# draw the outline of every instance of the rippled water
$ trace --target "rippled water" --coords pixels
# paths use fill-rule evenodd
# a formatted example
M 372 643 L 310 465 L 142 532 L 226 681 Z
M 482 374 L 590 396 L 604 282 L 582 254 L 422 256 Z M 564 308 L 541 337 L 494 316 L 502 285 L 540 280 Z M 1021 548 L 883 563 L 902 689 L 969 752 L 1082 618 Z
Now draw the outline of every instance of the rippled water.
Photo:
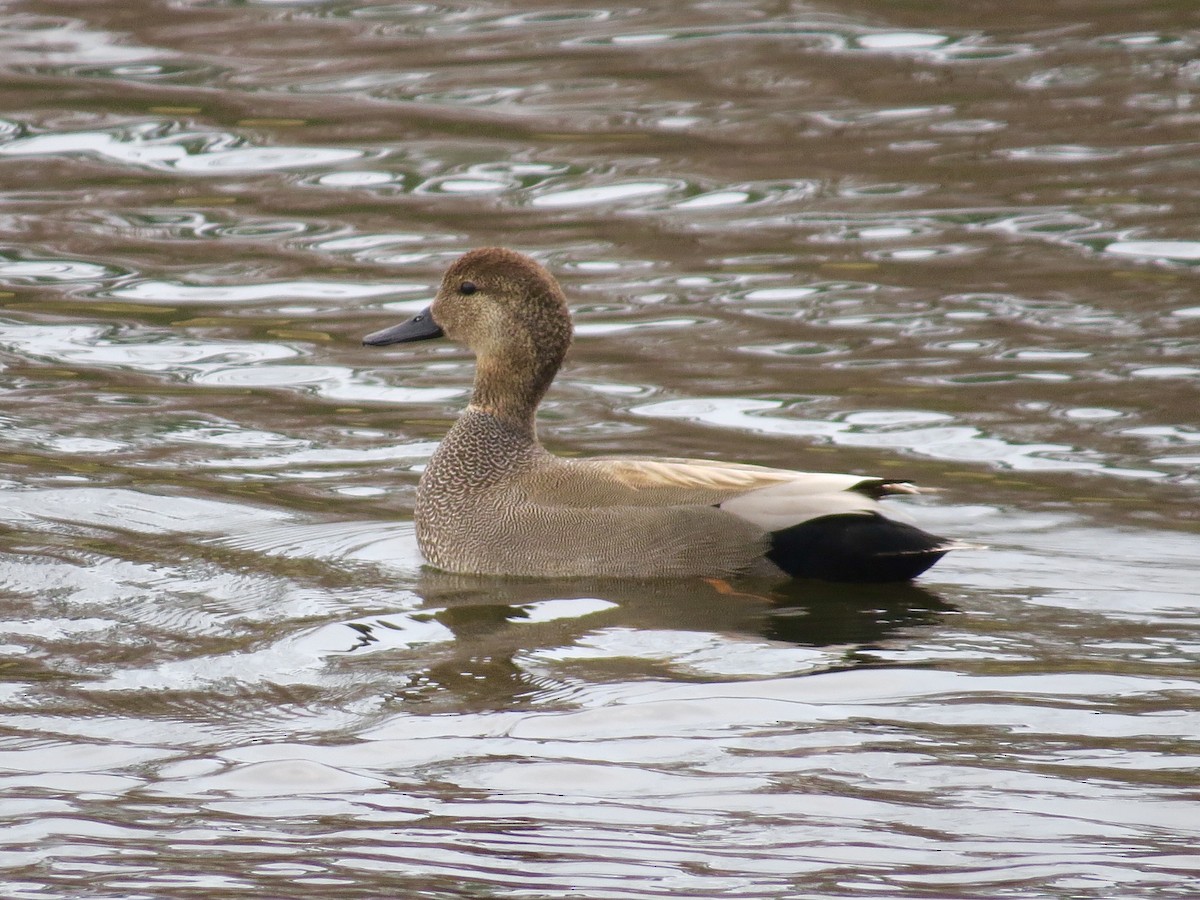
M 1186 4 L 682 3 L 624 7 L 500 3 L 212 2 L 9 5 L 0 12 L 0 889 L 6 898 L 145 897 L 1034 898 L 1193 897 L 1200 894 L 1199 514 L 1200 23 Z M 538 255 L 563 281 L 580 335 L 542 416 L 542 436 L 562 454 L 652 453 L 911 477 L 941 492 L 907 508 L 931 529 L 991 546 L 952 555 L 914 586 L 458 579 L 422 569 L 410 522 L 415 479 L 470 385 L 470 358 L 450 344 L 364 350 L 358 337 L 424 306 L 448 261 L 470 247 L 501 243 Z

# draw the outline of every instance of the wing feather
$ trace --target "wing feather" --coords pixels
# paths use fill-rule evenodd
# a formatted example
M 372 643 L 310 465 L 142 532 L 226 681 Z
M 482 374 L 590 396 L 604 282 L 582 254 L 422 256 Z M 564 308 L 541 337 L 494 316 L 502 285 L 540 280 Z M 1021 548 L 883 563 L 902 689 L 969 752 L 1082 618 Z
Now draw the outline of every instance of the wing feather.
M 874 497 L 895 493 L 915 493 L 917 489 L 909 483 L 870 476 L 806 472 L 753 465 L 700 459 L 665 458 L 598 457 L 577 461 L 577 465 L 589 468 L 626 487 L 637 491 L 672 492 L 710 491 L 727 499 L 774 485 L 790 484 L 792 492 L 812 495 L 851 491 Z
M 776 531 L 820 516 L 840 514 L 865 514 L 880 511 L 877 499 L 888 494 L 916 492 L 909 483 L 859 475 L 802 472 L 761 466 L 696 459 L 670 458 L 602 457 L 569 460 L 554 457 L 555 463 L 532 470 L 521 482 L 525 501 L 561 506 L 592 507 L 677 507 L 714 506 L 765 531 Z M 889 510 L 889 516 L 902 519 L 904 514 Z

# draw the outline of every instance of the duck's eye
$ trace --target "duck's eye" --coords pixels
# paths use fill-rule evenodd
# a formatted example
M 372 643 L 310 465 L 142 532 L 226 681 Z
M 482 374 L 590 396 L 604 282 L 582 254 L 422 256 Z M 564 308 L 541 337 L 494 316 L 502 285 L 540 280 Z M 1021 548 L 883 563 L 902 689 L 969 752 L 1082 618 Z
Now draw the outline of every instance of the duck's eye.
M 477 287 L 472 281 L 463 281 L 459 287 L 459 293 L 465 295 L 470 295 L 476 292 Z

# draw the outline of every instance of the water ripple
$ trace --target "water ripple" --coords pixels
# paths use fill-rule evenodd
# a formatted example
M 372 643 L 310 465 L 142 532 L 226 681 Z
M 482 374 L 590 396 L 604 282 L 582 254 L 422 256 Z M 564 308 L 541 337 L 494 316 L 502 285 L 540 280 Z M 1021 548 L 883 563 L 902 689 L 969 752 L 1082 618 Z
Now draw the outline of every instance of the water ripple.
M 1181 241 L 1160 240 L 1156 241 L 1115 241 L 1104 247 L 1104 252 L 1117 256 L 1124 256 L 1144 259 L 1163 260 L 1177 262 L 1187 262 L 1200 261 L 1200 242 L 1192 241 Z
M 145 122 L 114 129 L 40 134 L 12 139 L 0 145 L 0 155 L 15 158 L 70 156 L 92 156 L 124 165 L 191 174 L 218 174 L 264 172 L 289 169 L 323 167 L 362 158 L 366 155 L 363 150 L 289 146 L 247 147 L 242 139 L 229 133 L 179 130 L 171 125 L 158 122 Z
M 0 256 L 0 283 L 13 285 L 32 284 L 54 284 L 80 282 L 99 284 L 120 277 L 123 273 L 115 267 L 82 261 L 59 259 L 5 259 Z
M 463 388 L 406 387 L 386 385 L 349 367 L 304 364 L 272 365 L 273 361 L 298 358 L 301 354 L 295 348 L 281 344 L 198 340 L 164 335 L 158 342 L 147 341 L 142 333 L 119 333 L 113 329 L 79 325 L 45 326 L 0 323 L 0 345 L 31 358 L 83 366 L 121 369 L 168 375 L 187 380 L 196 385 L 218 387 L 299 388 L 310 390 L 325 399 L 341 402 L 433 403 L 461 396 Z
M 659 196 L 683 188 L 680 183 L 646 181 L 618 183 L 560 190 L 548 190 L 537 194 L 530 201 L 531 206 L 546 208 L 564 208 L 615 204 L 630 200 Z
M 230 285 L 197 285 L 151 280 L 140 280 L 110 291 L 108 295 L 133 302 L 181 304 L 210 304 L 249 303 L 267 300 L 317 299 L 340 300 L 380 296 L 412 288 L 409 284 L 375 283 L 358 281 L 289 281 L 269 283 Z
M 1197 40 L 1173 4 L 1041 6 L 1032 18 L 984 4 L 803 8 L 763 2 L 623 6 L 424 2 L 175 0 L 170 4 L 76 4 L 56 15 L 25 4 L 0 13 L 0 57 L 7 111 L 0 124 L 0 638 L 0 896 L 343 896 L 775 900 L 800 897 L 1190 898 L 1197 878 L 1197 486 L 1195 214 Z M 472 364 L 461 347 L 362 351 L 358 336 L 426 305 L 451 258 L 482 244 L 508 244 L 545 260 L 571 300 L 580 335 L 539 423 L 560 454 L 694 455 L 690 422 L 713 425 L 703 445 L 714 457 L 794 466 L 798 440 L 809 467 L 908 473 L 948 494 L 895 505 L 937 532 L 979 539 L 989 551 L 951 554 L 915 585 L 464 578 L 423 566 L 411 513 L 420 470 L 462 404 Z
M 171 373 L 181 376 L 199 374 L 228 367 L 232 364 L 246 365 L 299 356 L 298 351 L 284 345 L 183 339 L 148 341 L 143 334 L 122 332 L 110 327 L 82 325 L 41 325 L 0 323 L 0 341 L 10 349 L 30 357 L 81 365 L 124 368 L 157 373 Z
M 99 66 L 123 69 L 126 75 L 157 71 L 158 64 L 148 63 L 153 59 L 160 59 L 174 55 L 164 50 L 138 46 L 120 38 L 117 34 L 87 28 L 82 20 L 38 15 L 13 15 L 0 19 L 0 52 L 6 65 L 20 70 L 55 69 L 82 66 Z
M 843 446 L 899 449 L 923 456 L 966 463 L 988 462 L 1017 470 L 1101 471 L 1126 477 L 1161 478 L 1166 474 L 1150 469 L 1117 468 L 1086 458 L 1093 455 L 1067 445 L 1020 443 L 989 436 L 974 426 L 953 423 L 951 415 L 919 411 L 884 411 L 880 413 L 849 413 L 841 422 L 762 414 L 767 411 L 785 409 L 782 401 L 729 398 L 702 398 L 661 402 L 630 407 L 634 415 L 685 420 L 751 432 L 817 438 Z M 914 423 L 929 423 L 916 427 L 899 427 Z

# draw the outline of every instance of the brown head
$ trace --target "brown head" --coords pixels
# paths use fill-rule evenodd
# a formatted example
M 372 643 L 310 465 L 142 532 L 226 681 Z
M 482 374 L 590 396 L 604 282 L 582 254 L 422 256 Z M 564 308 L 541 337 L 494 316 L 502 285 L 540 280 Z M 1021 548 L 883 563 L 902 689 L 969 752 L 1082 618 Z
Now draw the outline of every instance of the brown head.
M 559 285 L 546 269 L 531 258 L 504 248 L 481 248 L 463 255 L 450 266 L 430 307 L 405 323 L 366 336 L 363 343 L 376 346 L 445 336 L 470 348 L 478 358 L 472 405 L 513 424 L 532 426 L 534 412 L 558 369 L 571 342 L 572 328 L 566 302 Z

